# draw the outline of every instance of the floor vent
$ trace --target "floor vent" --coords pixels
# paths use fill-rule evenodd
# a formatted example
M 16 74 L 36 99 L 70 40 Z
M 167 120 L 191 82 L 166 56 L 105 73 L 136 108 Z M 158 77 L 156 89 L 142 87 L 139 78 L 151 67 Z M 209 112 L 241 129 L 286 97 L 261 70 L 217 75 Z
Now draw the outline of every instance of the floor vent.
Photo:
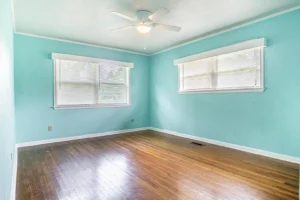
M 198 142 L 192 142 L 190 143 L 196 145 L 200 146 L 204 146 L 205 145 Z

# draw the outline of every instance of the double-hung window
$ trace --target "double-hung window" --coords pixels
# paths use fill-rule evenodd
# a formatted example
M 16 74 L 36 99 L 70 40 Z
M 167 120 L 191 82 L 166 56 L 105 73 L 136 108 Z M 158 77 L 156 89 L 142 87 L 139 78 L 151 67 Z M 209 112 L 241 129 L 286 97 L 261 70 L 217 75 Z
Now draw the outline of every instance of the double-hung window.
M 263 83 L 263 48 L 265 45 L 265 39 L 256 39 L 254 40 L 248 41 L 233 45 L 213 50 L 199 54 L 175 60 L 174 64 L 178 66 L 179 73 L 179 93 L 208 92 L 261 92 L 264 90 Z
M 133 66 L 133 64 L 124 62 L 94 58 L 53 53 L 52 57 L 54 61 L 54 109 L 77 108 L 100 107 L 118 107 L 130 105 L 130 70 Z

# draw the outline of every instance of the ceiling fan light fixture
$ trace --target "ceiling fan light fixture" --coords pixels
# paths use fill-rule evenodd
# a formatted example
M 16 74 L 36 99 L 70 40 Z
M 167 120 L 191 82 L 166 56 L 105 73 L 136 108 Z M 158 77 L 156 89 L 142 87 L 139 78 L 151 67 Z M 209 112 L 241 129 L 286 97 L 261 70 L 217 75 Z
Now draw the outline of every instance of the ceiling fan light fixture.
M 113 31 L 130 28 L 135 28 L 138 33 L 145 34 L 149 33 L 152 29 L 152 28 L 159 29 L 176 32 L 180 32 L 181 31 L 181 27 L 165 24 L 156 23 L 155 21 L 163 15 L 168 13 L 169 12 L 166 8 L 162 8 L 153 13 L 147 10 L 138 10 L 136 13 L 136 17 L 129 16 L 118 12 L 111 12 L 111 14 L 115 15 L 122 18 L 129 20 L 133 22 L 130 26 L 125 26 L 118 28 L 110 30 Z
M 141 33 L 145 34 L 150 32 L 152 28 L 151 26 L 144 25 L 140 25 L 135 28 Z

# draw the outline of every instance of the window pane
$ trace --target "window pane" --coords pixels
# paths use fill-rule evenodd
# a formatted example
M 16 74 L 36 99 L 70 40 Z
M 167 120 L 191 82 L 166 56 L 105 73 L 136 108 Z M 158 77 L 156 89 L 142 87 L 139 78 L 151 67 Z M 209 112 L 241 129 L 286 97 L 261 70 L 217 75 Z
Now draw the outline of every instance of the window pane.
M 218 72 L 229 71 L 243 69 L 248 68 L 259 67 L 260 65 L 260 48 L 255 48 L 257 49 L 253 49 L 241 51 L 229 54 L 222 55 L 217 57 L 218 68 Z
M 256 79 L 258 71 L 256 70 L 248 70 L 250 71 L 246 71 L 231 73 L 227 73 L 219 74 L 218 77 L 218 88 L 244 88 L 255 87 L 258 83 L 255 81 L 258 79 Z
M 261 51 L 259 47 L 254 49 L 246 50 L 229 54 L 223 55 L 217 57 L 217 88 L 243 88 L 260 87 L 260 55 Z
M 214 59 L 211 58 L 195 61 L 188 63 L 184 64 L 183 68 L 184 69 L 179 72 L 181 72 L 180 81 L 183 81 L 183 89 L 186 90 L 192 90 L 201 89 L 212 88 L 212 74 L 213 60 Z
M 91 64 L 82 62 L 68 61 L 61 60 L 56 62 L 58 62 L 56 74 L 56 81 L 57 103 L 59 105 L 63 105 L 86 104 L 93 104 L 96 102 L 97 82 L 96 77 L 97 71 L 97 67 L 95 64 Z
M 189 90 L 202 89 L 211 88 L 212 86 L 211 81 L 212 83 L 211 78 L 211 76 L 206 75 L 206 76 L 194 78 L 184 79 L 184 90 Z
M 99 95 L 98 103 L 109 103 L 107 104 L 116 103 L 127 103 L 127 87 L 124 85 L 116 85 L 104 84 L 100 84 Z
M 125 84 L 126 80 L 126 67 L 116 66 L 100 65 L 100 69 L 99 73 L 100 77 L 100 82 L 103 83 L 110 83 Z

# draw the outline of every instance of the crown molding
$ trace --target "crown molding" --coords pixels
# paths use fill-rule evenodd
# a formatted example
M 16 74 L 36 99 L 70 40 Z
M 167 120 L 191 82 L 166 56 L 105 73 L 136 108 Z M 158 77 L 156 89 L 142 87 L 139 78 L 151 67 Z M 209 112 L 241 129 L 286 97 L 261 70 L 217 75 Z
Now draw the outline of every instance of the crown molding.
M 40 35 L 27 33 L 23 32 L 17 31 L 16 26 L 15 19 L 14 0 L 11 0 L 11 8 L 12 16 L 13 30 L 15 34 L 22 35 L 26 36 L 39 38 L 64 42 L 81 45 L 93 47 L 116 51 L 129 53 L 133 54 L 146 56 L 150 56 L 150 54 L 140 53 L 141 52 L 132 51 L 124 49 L 119 48 L 115 48 L 107 46 L 98 45 L 89 43 L 82 42 L 70 40 L 62 39 L 51 37 L 44 36 Z
M 111 50 L 123 52 L 140 55 L 147 56 L 151 56 L 165 52 L 183 46 L 196 42 L 228 32 L 253 24 L 284 14 L 300 9 L 300 5 L 299 3 L 293 7 L 276 12 L 272 14 L 268 14 L 264 16 L 244 22 L 227 27 L 223 28 L 213 31 L 210 33 L 201 35 L 195 39 L 189 40 L 170 47 L 159 51 L 154 53 L 149 53 L 149 54 L 133 51 L 128 50 L 120 48 L 116 48 L 107 46 L 97 45 L 95 44 L 76 41 L 56 38 L 33 34 L 22 32 L 17 31 L 16 29 L 14 5 L 14 0 L 11 0 L 12 17 L 13 25 L 13 29 L 15 34 L 22 35 L 39 38 L 53 40 L 70 43 L 88 46 Z
M 185 42 L 170 47 L 157 52 L 149 55 L 151 56 L 165 52 L 176 48 L 190 44 L 196 42 L 209 38 L 234 30 L 253 24 L 281 15 L 300 9 L 300 5 L 298 5 L 291 8 L 285 9 L 281 11 L 261 17 L 242 23 L 225 28 L 220 29 L 207 34 L 203 34 L 202 36 L 198 37 L 195 39 L 189 40 Z
M 15 34 L 27 36 L 39 38 L 45 39 L 58 41 L 63 42 L 71 43 L 81 45 L 93 47 L 100 48 L 104 49 L 117 51 L 129 53 L 139 55 L 148 56 L 151 54 L 146 54 L 142 53 L 119 48 L 115 48 L 107 46 L 98 45 L 89 43 L 81 42 L 70 40 L 56 38 L 33 34 L 22 32 L 20 32 L 16 30 L 15 15 L 14 4 L 14 0 L 11 0 L 12 21 L 13 25 L 13 30 Z
M 63 42 L 75 44 L 87 46 L 100 48 L 109 50 L 113 50 L 116 51 L 129 53 L 138 55 L 149 56 L 149 54 L 144 54 L 139 52 L 131 51 L 123 49 L 116 48 L 105 46 L 97 45 L 89 43 L 81 42 L 70 40 L 56 38 L 44 36 L 33 34 L 21 32 L 15 31 L 15 34 L 20 35 L 28 36 L 33 37 L 45 39 L 58 41 Z

